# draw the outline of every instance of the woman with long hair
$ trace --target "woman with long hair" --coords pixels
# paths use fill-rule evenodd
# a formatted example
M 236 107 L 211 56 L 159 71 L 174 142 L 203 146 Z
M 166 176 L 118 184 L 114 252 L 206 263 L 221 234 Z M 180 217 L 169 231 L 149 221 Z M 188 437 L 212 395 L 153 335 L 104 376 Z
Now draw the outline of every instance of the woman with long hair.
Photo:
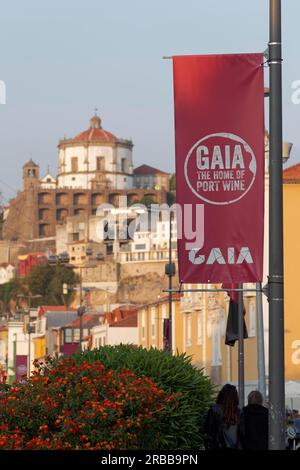
M 216 404 L 209 409 L 205 424 L 206 440 L 206 449 L 240 449 L 239 434 L 240 411 L 238 406 L 239 400 L 237 391 L 235 386 L 226 383 L 220 391 L 217 397 Z

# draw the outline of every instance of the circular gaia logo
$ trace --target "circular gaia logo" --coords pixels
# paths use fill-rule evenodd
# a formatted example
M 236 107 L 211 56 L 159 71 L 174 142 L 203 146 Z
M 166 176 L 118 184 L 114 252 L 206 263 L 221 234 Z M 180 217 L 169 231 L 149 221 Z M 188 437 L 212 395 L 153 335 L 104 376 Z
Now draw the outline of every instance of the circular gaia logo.
M 254 153 L 250 146 L 239 136 L 229 133 L 213 133 L 202 138 L 193 145 L 187 154 L 184 165 L 184 171 L 186 182 L 193 193 L 200 199 L 208 203 L 218 205 L 226 205 L 237 202 L 247 194 L 255 180 L 257 167 Z

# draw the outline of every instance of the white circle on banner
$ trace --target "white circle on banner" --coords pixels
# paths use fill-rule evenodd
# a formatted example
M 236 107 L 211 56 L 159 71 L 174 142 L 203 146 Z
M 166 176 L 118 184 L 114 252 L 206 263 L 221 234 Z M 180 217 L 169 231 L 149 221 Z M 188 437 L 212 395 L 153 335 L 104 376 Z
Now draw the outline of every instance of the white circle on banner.
M 27 367 L 25 365 L 21 364 L 17 366 L 18 372 L 19 374 L 26 373 L 27 371 Z
M 221 132 L 207 135 L 196 142 L 189 151 L 185 159 L 184 166 L 184 174 L 186 182 L 193 193 L 200 199 L 210 204 L 219 205 L 226 205 L 234 203 L 243 198 L 248 192 L 252 186 L 255 180 L 257 169 L 255 154 L 247 142 L 237 135 L 230 133 Z M 203 167 L 197 167 L 198 161 L 197 150 L 200 146 L 205 153 Z M 204 146 L 205 142 L 209 145 L 209 139 L 213 139 L 214 147 L 212 158 L 208 147 Z M 226 148 L 222 153 L 221 146 Z M 233 168 L 234 164 L 236 168 L 239 164 L 239 169 Z M 223 145 L 216 145 L 216 143 Z

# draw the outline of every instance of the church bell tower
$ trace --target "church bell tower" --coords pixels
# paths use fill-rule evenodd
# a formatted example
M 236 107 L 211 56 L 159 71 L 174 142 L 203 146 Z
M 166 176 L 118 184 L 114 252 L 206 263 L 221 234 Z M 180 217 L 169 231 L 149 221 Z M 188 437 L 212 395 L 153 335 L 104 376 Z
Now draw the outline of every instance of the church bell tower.
M 39 187 L 40 182 L 39 179 L 39 166 L 31 159 L 30 161 L 26 163 L 23 167 L 23 189 L 26 190 L 35 188 Z

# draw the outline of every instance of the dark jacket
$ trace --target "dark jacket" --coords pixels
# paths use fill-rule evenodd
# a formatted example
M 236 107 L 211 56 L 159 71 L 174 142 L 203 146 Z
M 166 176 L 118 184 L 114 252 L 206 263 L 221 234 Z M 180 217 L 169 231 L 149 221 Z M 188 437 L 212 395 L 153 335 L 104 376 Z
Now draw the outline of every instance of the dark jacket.
M 205 432 L 206 436 L 205 447 L 207 450 L 226 449 L 236 449 L 240 448 L 239 433 L 239 429 L 238 424 L 230 426 L 229 427 L 225 425 L 223 417 L 223 410 L 221 405 L 215 404 L 209 410 L 206 418 L 205 427 Z
M 255 450 L 264 450 L 268 449 L 268 409 L 261 405 L 255 404 L 251 404 L 243 408 L 241 416 L 240 430 L 242 443 L 244 449 Z

